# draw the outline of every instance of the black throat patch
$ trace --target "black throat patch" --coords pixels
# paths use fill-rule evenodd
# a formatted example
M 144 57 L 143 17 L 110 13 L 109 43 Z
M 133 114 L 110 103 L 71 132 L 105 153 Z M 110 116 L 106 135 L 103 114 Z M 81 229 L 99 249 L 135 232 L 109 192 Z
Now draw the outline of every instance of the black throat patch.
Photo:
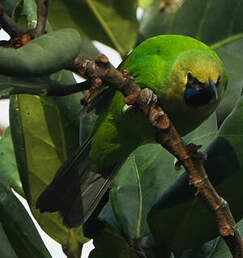
M 194 77 L 193 77 L 191 73 L 188 73 L 187 80 L 186 88 L 184 94 L 184 99 L 187 105 L 194 108 L 198 108 L 207 104 L 214 98 L 216 102 L 216 98 L 215 93 L 212 88 L 210 84 L 211 83 L 202 83 L 199 81 Z M 215 85 L 218 86 L 218 83 Z

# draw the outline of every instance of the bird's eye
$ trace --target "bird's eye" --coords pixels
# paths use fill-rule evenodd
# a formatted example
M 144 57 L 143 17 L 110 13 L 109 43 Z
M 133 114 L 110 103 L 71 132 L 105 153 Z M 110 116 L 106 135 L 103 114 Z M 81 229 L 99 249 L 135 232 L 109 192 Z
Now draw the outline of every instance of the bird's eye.
M 187 74 L 187 78 L 188 80 L 193 79 L 193 77 L 191 73 L 189 71 Z
M 188 72 L 187 75 L 187 83 L 192 84 L 193 83 L 195 79 L 191 73 L 192 72 Z
M 215 85 L 218 86 L 220 82 L 221 77 L 220 74 Z

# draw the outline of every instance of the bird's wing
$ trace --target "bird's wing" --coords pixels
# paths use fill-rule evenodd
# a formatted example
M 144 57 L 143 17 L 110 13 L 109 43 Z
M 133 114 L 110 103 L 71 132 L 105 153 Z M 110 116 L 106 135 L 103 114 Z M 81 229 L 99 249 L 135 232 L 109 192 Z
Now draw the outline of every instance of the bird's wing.
M 40 212 L 59 212 L 63 218 L 63 222 L 69 227 L 75 227 L 85 222 L 91 214 L 109 187 L 111 181 L 114 176 L 114 169 L 104 177 L 101 173 L 94 172 L 90 169 L 88 155 L 90 148 L 91 137 L 81 146 L 73 156 L 64 162 L 57 172 L 51 183 L 50 183 L 39 197 L 36 203 L 36 208 L 40 210 Z

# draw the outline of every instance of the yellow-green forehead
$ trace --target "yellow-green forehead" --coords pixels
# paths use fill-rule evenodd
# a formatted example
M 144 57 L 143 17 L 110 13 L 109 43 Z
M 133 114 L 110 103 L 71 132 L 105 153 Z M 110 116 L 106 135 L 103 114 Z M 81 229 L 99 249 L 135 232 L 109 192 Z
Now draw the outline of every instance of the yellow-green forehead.
M 186 74 L 187 73 L 190 72 L 193 76 L 194 77 L 201 82 L 204 83 L 208 82 L 209 79 L 215 82 L 218 80 L 219 75 L 221 75 L 221 62 L 216 56 L 206 52 L 196 51 L 192 51 L 188 53 L 187 53 L 178 60 L 181 64 L 182 68 Z
M 194 59 L 190 64 L 188 68 L 191 72 L 194 77 L 201 82 L 204 83 L 208 82 L 209 79 L 213 81 L 213 82 L 217 82 L 219 76 L 221 72 L 220 71 L 220 67 L 218 63 L 214 58 L 210 57 L 210 58 L 203 57 L 199 59 L 199 58 Z

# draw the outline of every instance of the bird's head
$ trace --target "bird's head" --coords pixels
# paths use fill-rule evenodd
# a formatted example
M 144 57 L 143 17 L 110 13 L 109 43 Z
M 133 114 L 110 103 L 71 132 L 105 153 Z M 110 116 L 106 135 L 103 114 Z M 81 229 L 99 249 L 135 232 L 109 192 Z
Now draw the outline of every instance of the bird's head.
M 172 82 L 178 89 L 178 93 L 183 94 L 186 105 L 192 108 L 198 108 L 203 107 L 207 105 L 214 105 L 218 103 L 222 97 L 227 83 L 227 78 L 221 61 L 213 51 L 212 53 L 198 50 L 190 50 L 186 51 L 177 58 L 173 66 L 172 73 Z

